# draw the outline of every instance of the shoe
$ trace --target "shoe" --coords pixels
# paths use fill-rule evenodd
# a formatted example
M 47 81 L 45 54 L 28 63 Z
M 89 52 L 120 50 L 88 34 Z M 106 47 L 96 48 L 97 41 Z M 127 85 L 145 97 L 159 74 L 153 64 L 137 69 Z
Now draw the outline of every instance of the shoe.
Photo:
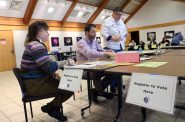
M 93 102 L 98 104 L 99 102 L 97 98 L 98 96 L 98 92 L 94 89 L 91 90 L 92 96 L 92 100 Z
M 45 113 L 48 113 L 52 110 L 53 106 L 51 103 L 46 103 L 48 104 L 41 107 L 41 111 Z
M 50 116 L 58 120 L 63 122 L 67 121 L 67 117 L 63 115 L 60 111 L 60 108 L 56 107 L 54 109 L 53 108 L 49 114 L 48 112 L 49 116 Z
M 116 91 L 115 87 L 112 87 L 111 85 L 110 89 L 111 93 L 116 93 Z
M 47 113 L 48 113 L 48 115 L 58 120 L 63 122 L 67 121 L 67 117 L 62 114 L 64 113 L 61 112 L 59 107 L 56 107 L 51 104 L 52 103 L 47 103 L 47 105 L 41 107 L 42 112 Z
M 106 98 L 107 99 L 112 99 L 114 96 L 114 94 L 105 92 L 102 92 L 98 93 L 98 96 L 101 96 Z

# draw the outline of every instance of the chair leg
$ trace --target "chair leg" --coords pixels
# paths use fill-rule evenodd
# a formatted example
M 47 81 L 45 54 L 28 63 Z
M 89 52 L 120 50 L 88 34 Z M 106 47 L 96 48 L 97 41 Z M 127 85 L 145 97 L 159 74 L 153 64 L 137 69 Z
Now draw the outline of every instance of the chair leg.
M 81 93 L 82 91 L 82 85 L 81 83 L 80 87 Z
M 27 111 L 26 107 L 26 103 L 24 101 L 23 104 L 24 108 L 25 118 L 26 122 L 28 122 Z
M 33 119 L 33 116 L 32 105 L 30 101 L 30 106 L 31 116 Z
M 73 95 L 73 100 L 75 100 L 75 92 Z
M 63 104 L 62 107 L 60 109 L 61 114 L 63 115 Z
M 179 81 L 179 85 L 183 84 L 182 83 L 180 79 Z

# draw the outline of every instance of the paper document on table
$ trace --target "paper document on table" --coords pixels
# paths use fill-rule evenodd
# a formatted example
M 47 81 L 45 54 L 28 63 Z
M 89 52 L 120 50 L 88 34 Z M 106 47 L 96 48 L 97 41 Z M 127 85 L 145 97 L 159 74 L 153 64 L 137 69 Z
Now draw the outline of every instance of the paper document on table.
M 145 63 L 141 63 L 133 66 L 139 66 L 148 67 L 152 67 L 153 68 L 161 66 L 169 62 L 143 62 Z
M 95 62 L 90 62 L 84 64 L 86 65 L 103 65 L 115 63 L 114 61 L 93 61 Z
M 144 50 L 139 53 L 141 54 L 152 54 L 156 52 L 155 50 Z
M 97 66 L 93 64 L 89 65 L 91 64 L 80 64 L 82 65 L 77 65 L 70 66 L 68 65 L 63 67 L 65 68 L 67 68 L 74 69 L 72 68 L 77 69 L 86 69 Z
M 111 67 L 120 66 L 124 66 L 133 65 L 135 63 L 114 63 L 110 64 L 105 65 Z
M 140 57 L 140 61 L 148 60 L 152 59 L 152 57 Z
M 63 67 L 66 68 L 71 68 L 82 69 L 86 69 L 94 67 L 98 65 L 105 65 L 114 63 L 116 62 L 110 61 L 93 61 L 95 62 L 90 62 L 78 65 L 74 65 L 70 66 L 68 65 Z

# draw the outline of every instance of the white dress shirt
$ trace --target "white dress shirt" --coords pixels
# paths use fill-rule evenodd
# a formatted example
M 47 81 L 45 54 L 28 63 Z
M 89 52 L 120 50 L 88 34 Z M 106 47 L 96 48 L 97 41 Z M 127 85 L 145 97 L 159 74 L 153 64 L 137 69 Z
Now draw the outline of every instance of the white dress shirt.
M 127 30 L 125 25 L 121 19 L 119 21 L 115 21 L 115 20 L 112 16 L 108 18 L 104 21 L 104 22 L 101 28 L 101 32 L 100 32 L 102 37 L 104 38 L 104 46 L 114 50 L 120 50 L 122 46 L 122 49 L 126 48 L 125 47 L 125 42 L 127 34 Z M 119 36 L 119 35 L 121 36 L 121 40 L 118 42 L 116 42 L 110 39 L 112 35 Z

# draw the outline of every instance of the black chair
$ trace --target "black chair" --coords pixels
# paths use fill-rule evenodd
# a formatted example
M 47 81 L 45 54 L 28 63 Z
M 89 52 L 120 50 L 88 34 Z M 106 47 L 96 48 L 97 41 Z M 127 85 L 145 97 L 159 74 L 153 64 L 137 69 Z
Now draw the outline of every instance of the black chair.
M 25 118 L 26 122 L 28 122 L 27 111 L 26 107 L 26 103 L 29 102 L 30 104 L 31 117 L 33 118 L 33 113 L 32 106 L 31 102 L 34 101 L 45 99 L 51 98 L 54 97 L 61 95 L 60 93 L 55 93 L 42 96 L 29 96 L 27 95 L 23 80 L 21 77 L 22 71 L 18 68 L 14 68 L 13 71 L 19 83 L 21 89 L 22 95 L 22 100 L 24 108 Z

